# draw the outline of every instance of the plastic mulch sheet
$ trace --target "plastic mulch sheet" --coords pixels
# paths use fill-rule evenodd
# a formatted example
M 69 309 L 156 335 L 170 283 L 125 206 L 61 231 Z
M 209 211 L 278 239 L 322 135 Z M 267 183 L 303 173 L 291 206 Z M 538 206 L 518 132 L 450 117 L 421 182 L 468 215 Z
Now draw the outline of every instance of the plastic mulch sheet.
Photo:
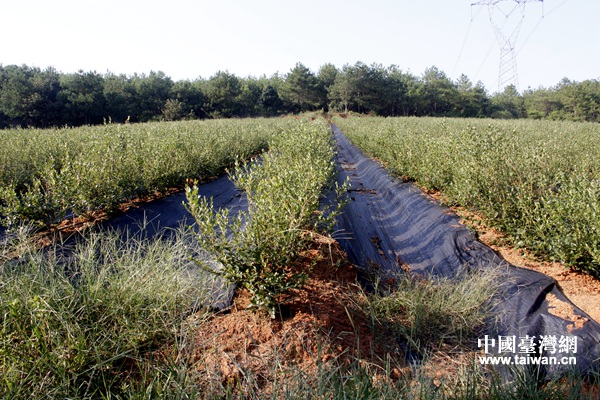
M 180 192 L 143 205 L 102 223 L 101 229 L 116 230 L 127 233 L 127 238 L 151 238 L 162 235 L 167 236 L 177 228 L 195 225 L 194 219 L 183 205 L 187 202 L 185 192 Z M 214 209 L 229 208 L 230 218 L 235 218 L 239 212 L 247 211 L 248 205 L 245 194 L 236 187 L 226 174 L 217 179 L 198 186 L 198 196 L 212 198 Z M 217 310 L 227 309 L 231 304 L 235 287 L 216 275 L 212 277 L 210 292 L 211 294 L 207 304 L 194 304 L 190 312 L 199 307 L 207 307 Z M 201 250 L 196 240 L 192 238 L 189 244 L 189 249 L 192 256 L 203 259 L 215 270 L 222 268 L 219 263 Z M 187 268 L 190 279 L 196 279 L 200 282 L 205 282 L 206 271 L 202 271 L 194 261 L 190 261 Z
M 334 124 L 332 128 L 337 147 L 338 183 L 350 180 L 349 203 L 338 220 L 339 242 L 354 263 L 370 273 L 375 272 L 383 279 L 402 273 L 410 273 L 425 276 L 454 277 L 466 267 L 474 270 L 492 268 L 498 270 L 498 294 L 494 300 L 493 322 L 487 328 L 487 337 L 479 338 L 474 345 L 490 355 L 527 357 L 528 369 L 545 377 L 556 376 L 574 368 L 585 373 L 600 365 L 600 325 L 567 299 L 559 289 L 555 280 L 543 274 L 511 265 L 487 246 L 479 242 L 452 211 L 428 197 L 415 185 L 392 178 L 380 164 L 366 156 L 351 143 Z M 576 357 L 576 365 L 562 365 L 560 359 L 564 356 Z M 555 312 L 557 305 L 567 309 L 568 313 Z M 514 368 L 508 367 L 502 371 L 508 375 Z M 543 364 L 546 360 L 550 365 L 536 365 L 536 359 Z M 558 359 L 557 364 L 552 365 L 553 357 Z M 538 342 L 545 336 L 543 347 Z
M 183 191 L 142 205 L 110 219 L 102 222 L 93 228 L 103 231 L 118 231 L 123 241 L 133 240 L 163 238 L 171 236 L 177 229 L 193 226 L 194 220 L 183 204 L 188 201 Z M 205 307 L 220 310 L 227 308 L 231 305 L 234 287 L 215 275 L 207 278 L 208 273 L 199 267 L 195 261 L 190 260 L 185 266 L 186 277 L 200 284 L 209 285 L 210 297 L 202 303 L 191 305 L 190 312 L 201 307 Z M 213 204 L 215 208 L 228 208 L 233 219 L 240 211 L 247 210 L 248 206 L 245 194 L 236 188 L 226 174 L 213 181 L 198 186 L 198 195 L 213 198 Z M 74 250 L 82 238 L 73 236 L 56 248 L 50 246 L 44 250 L 59 255 L 58 260 L 63 263 L 69 264 Z M 212 268 L 217 270 L 221 267 L 219 263 L 200 249 L 199 245 L 192 235 L 188 235 L 185 240 L 189 240 L 188 247 L 191 257 L 202 259 Z M 11 235 L 6 229 L 0 228 L 0 245 L 9 240 Z
M 175 229 L 182 225 L 187 226 L 194 224 L 194 219 L 185 208 L 183 202 L 187 203 L 186 195 L 184 191 L 150 202 L 107 221 L 102 224 L 103 228 L 126 230 L 132 235 L 141 235 L 152 237 L 158 234 L 168 233 L 170 229 Z M 227 175 L 223 175 L 217 179 L 198 186 L 198 195 L 202 197 L 213 198 L 213 205 L 216 209 L 229 208 L 231 217 L 235 217 L 239 212 L 247 210 L 248 206 L 245 194 L 240 190 L 236 188 Z

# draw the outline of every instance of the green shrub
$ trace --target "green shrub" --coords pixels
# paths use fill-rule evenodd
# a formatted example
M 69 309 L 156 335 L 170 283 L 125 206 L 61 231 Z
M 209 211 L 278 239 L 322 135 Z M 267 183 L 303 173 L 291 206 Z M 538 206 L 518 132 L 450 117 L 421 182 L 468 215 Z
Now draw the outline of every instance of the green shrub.
M 187 192 L 188 208 L 196 220 L 199 231 L 197 237 L 202 247 L 214 256 L 223 265 L 222 276 L 229 281 L 247 289 L 252 295 L 251 306 L 268 309 L 274 317 L 277 297 L 285 291 L 301 284 L 306 277 L 303 272 L 293 269 L 291 262 L 310 239 L 310 230 L 334 218 L 336 210 L 319 210 L 321 193 L 332 181 L 334 170 L 333 154 L 334 146 L 327 125 L 320 123 L 303 123 L 288 129 L 272 139 L 269 152 L 244 165 L 238 164 L 230 177 L 238 187 L 245 191 L 248 201 L 248 211 L 240 213 L 234 218 L 230 218 L 228 210 L 214 210 L 212 200 L 198 197 L 197 188 L 189 188 Z

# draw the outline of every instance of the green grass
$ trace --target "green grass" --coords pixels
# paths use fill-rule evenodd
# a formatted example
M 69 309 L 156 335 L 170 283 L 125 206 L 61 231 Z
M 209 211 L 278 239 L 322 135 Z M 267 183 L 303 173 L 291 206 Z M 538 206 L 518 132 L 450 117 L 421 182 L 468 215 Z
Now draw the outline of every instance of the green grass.
M 16 259 L 4 262 L 0 268 L 0 398 L 87 398 L 110 394 L 116 395 L 139 380 L 139 376 L 153 351 L 168 343 L 174 343 L 185 325 L 184 316 L 194 304 L 207 298 L 211 277 L 195 274 L 190 267 L 188 246 L 190 239 L 180 232 L 171 239 L 121 241 L 121 232 L 90 234 L 67 260 L 61 261 L 65 253 L 59 244 L 51 251 L 25 251 Z
M 396 278 L 393 290 L 384 290 L 376 283 L 376 294 L 364 297 L 363 305 L 366 314 L 372 317 L 376 324 L 391 330 L 398 341 L 408 344 L 410 350 L 422 354 L 435 350 L 441 349 L 443 345 L 463 349 L 470 348 L 477 333 L 483 328 L 489 317 L 492 306 L 493 297 L 496 293 L 498 274 L 493 271 L 484 270 L 470 271 L 464 270 L 451 279 L 433 277 L 426 279 L 405 274 Z

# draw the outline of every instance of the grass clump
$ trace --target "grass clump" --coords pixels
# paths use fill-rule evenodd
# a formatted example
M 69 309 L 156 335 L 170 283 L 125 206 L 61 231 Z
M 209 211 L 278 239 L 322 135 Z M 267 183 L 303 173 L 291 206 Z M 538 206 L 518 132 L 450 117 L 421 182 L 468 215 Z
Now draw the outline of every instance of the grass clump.
M 82 398 L 118 396 L 139 384 L 145 364 L 153 351 L 177 337 L 186 312 L 193 303 L 206 298 L 207 279 L 191 274 L 188 261 L 189 255 L 181 235 L 170 240 L 129 240 L 123 243 L 118 234 L 97 233 L 90 236 L 73 251 L 57 246 L 54 252 L 30 251 L 13 260 L 4 262 L 0 269 L 0 398 Z
M 376 284 L 376 294 L 365 296 L 364 305 L 376 323 L 392 330 L 399 341 L 407 344 L 410 350 L 421 354 L 434 350 L 440 349 L 445 345 L 464 348 L 470 347 L 475 336 L 484 325 L 489 317 L 492 304 L 491 300 L 497 289 L 497 274 L 491 271 L 482 271 L 472 272 L 465 269 L 452 278 L 432 277 L 428 279 L 410 275 L 401 275 L 392 290 L 383 290 Z
M 320 207 L 320 200 L 323 190 L 332 183 L 334 172 L 334 145 L 327 125 L 322 120 L 311 123 L 299 123 L 276 136 L 270 143 L 270 151 L 260 158 L 243 165 L 238 165 L 230 175 L 234 183 L 246 193 L 249 211 L 240 213 L 236 218 L 230 218 L 228 210 L 214 210 L 210 199 L 198 197 L 196 188 L 187 189 L 188 210 L 195 217 L 199 231 L 197 237 L 202 248 L 214 255 L 223 266 L 221 273 L 226 280 L 248 290 L 252 295 L 251 306 L 268 310 L 274 318 L 277 297 L 288 289 L 301 285 L 305 278 L 305 274 L 290 267 L 292 261 L 311 239 L 310 230 L 330 224 L 337 211 L 324 212 Z

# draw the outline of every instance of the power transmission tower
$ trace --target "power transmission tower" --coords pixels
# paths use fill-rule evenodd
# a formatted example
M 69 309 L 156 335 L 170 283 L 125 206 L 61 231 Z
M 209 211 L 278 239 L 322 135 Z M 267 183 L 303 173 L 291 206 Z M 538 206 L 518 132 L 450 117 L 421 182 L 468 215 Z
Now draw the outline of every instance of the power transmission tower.
M 518 89 L 518 81 L 517 64 L 515 48 L 516 41 L 524 20 L 526 3 L 533 2 L 543 2 L 543 0 L 482 0 L 471 4 L 471 6 L 480 6 L 487 5 L 490 20 L 498 43 L 500 48 L 500 60 L 498 84 L 498 90 L 501 91 L 508 85 L 513 85 Z M 502 3 L 512 3 L 507 5 Z

